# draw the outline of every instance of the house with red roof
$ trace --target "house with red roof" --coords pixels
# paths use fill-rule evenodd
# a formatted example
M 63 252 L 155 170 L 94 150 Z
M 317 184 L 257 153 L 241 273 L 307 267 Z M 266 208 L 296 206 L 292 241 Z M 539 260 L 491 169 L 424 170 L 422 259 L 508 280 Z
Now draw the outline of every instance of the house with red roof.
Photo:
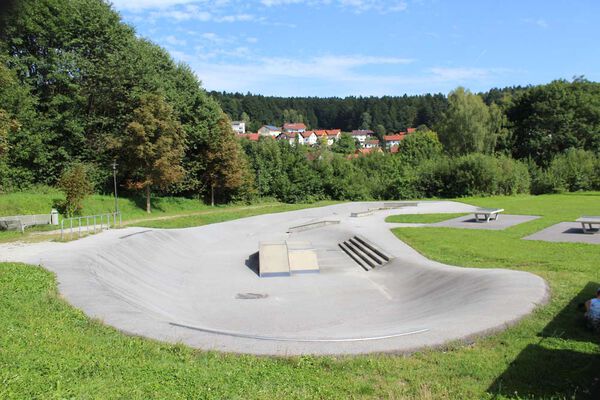
M 378 148 L 380 147 L 380 141 L 377 139 L 371 138 L 373 139 L 368 139 L 364 142 L 363 146 L 365 149 Z
M 383 137 L 386 148 L 390 148 L 394 146 L 398 146 L 401 140 L 402 141 L 403 140 L 406 134 L 405 132 L 400 132 L 400 133 L 392 135 L 386 135 Z
M 292 133 L 300 133 L 305 132 L 307 128 L 305 124 L 301 123 L 285 123 L 283 127 L 283 131 L 285 132 Z

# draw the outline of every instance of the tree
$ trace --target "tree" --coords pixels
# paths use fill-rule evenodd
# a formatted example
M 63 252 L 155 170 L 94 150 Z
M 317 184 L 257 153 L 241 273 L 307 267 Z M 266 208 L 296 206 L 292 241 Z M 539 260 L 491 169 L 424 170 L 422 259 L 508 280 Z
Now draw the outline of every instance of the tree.
M 241 116 L 240 118 L 242 122 L 246 123 L 246 125 L 250 123 L 250 119 L 249 115 L 245 112 L 242 112 Z
M 209 141 L 207 146 L 202 154 L 205 164 L 203 176 L 205 182 L 210 191 L 210 197 L 211 205 L 215 206 L 215 196 L 217 190 L 222 195 L 239 189 L 245 186 L 250 189 L 253 182 L 252 177 L 249 173 L 247 161 L 241 149 L 239 142 L 231 129 L 230 122 L 223 113 L 217 127 L 218 129 Z
M 88 195 L 92 193 L 93 187 L 89 179 L 87 169 L 84 164 L 77 162 L 64 171 L 59 181 L 59 186 L 65 194 L 64 208 L 68 216 L 72 216 L 80 213 L 83 207 L 82 202 Z
M 460 87 L 449 94 L 449 105 L 436 129 L 439 134 L 439 139 L 450 154 L 459 155 L 475 152 L 489 153 L 493 152 L 499 127 L 494 124 L 498 119 L 492 120 L 488 106 L 484 103 L 482 98 Z
M 347 154 L 353 154 L 356 149 L 356 143 L 353 137 L 347 133 L 342 133 L 338 139 L 334 143 L 332 146 L 332 151 L 336 153 Z
M 145 189 L 146 199 L 146 212 L 151 213 L 151 188 L 154 186 L 165 189 L 170 185 L 178 182 L 183 178 L 184 172 L 181 164 L 184 153 L 184 135 L 181 125 L 174 116 L 173 108 L 166 102 L 162 96 L 154 94 L 145 94 L 140 99 L 138 108 L 134 109 L 132 120 L 127 126 L 125 136 L 121 138 L 116 138 L 114 147 L 119 150 L 122 160 L 131 178 L 128 183 L 130 187 L 139 190 Z
M 544 85 L 529 88 L 517 97 L 507 111 L 508 119 L 513 128 L 513 133 L 511 147 L 515 158 L 526 159 L 530 157 L 540 166 L 548 166 L 556 155 L 564 153 L 569 148 L 588 150 L 593 152 L 600 153 L 600 83 L 578 79 L 572 82 L 561 80 Z
M 304 122 L 304 116 L 298 111 L 294 109 L 285 109 L 283 112 L 283 122 L 286 123 L 300 123 Z
M 375 133 L 380 140 L 384 137 L 386 133 L 386 129 L 384 125 L 380 124 L 378 124 L 375 129 Z
M 372 122 L 372 118 L 370 113 L 368 112 L 363 112 L 361 115 L 361 120 L 360 124 L 359 129 L 366 130 L 372 129 L 371 128 Z
M 398 156 L 407 163 L 412 166 L 418 166 L 422 161 L 440 156 L 442 154 L 443 148 L 436 133 L 428 129 L 420 129 L 415 132 L 406 136 L 398 145 Z

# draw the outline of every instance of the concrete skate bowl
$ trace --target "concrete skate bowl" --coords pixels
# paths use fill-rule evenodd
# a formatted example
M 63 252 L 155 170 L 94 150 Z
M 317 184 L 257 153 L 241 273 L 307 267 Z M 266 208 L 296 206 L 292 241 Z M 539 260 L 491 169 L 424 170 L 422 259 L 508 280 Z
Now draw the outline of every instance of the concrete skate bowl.
M 357 354 L 377 352 L 409 352 L 425 347 L 442 345 L 450 341 L 468 339 L 504 328 L 530 312 L 547 298 L 547 286 L 541 278 L 525 272 L 491 269 L 473 269 L 447 266 L 427 259 L 396 238 L 383 221 L 392 211 L 382 211 L 358 220 L 349 216 L 358 207 L 372 207 L 373 203 L 352 203 L 320 208 L 254 217 L 196 228 L 173 230 L 154 230 L 134 228 L 108 232 L 67 244 L 59 251 L 44 254 L 39 261 L 57 274 L 61 293 L 74 305 L 90 315 L 125 332 L 171 342 L 181 342 L 200 349 L 270 355 L 325 354 Z M 249 264 L 260 240 L 291 239 L 311 242 L 316 250 L 321 270 L 319 274 L 266 278 L 260 278 Z M 395 257 L 384 266 L 365 272 L 336 245 L 354 234 L 363 235 Z M 333 217 L 341 223 L 288 234 L 289 227 Z M 465 204 L 447 203 L 448 212 L 464 210 Z

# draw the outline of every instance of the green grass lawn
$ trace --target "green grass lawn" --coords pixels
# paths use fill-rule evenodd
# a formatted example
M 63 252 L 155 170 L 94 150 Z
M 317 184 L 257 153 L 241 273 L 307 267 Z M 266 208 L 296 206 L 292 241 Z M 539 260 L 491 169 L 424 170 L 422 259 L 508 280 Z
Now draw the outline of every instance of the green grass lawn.
M 576 304 L 587 299 L 600 284 L 600 245 L 550 243 L 519 240 L 523 236 L 560 221 L 570 221 L 582 214 L 600 215 L 600 193 L 463 199 L 467 204 L 504 207 L 507 213 L 539 215 L 543 218 L 502 231 L 489 231 L 445 228 L 398 228 L 393 233 L 430 258 L 454 265 L 486 268 L 497 267 L 525 270 L 538 274 L 548 280 L 552 293 L 551 302 L 504 332 L 480 339 L 471 344 L 451 343 L 443 349 L 421 351 L 409 356 L 377 355 L 354 357 L 309 357 L 272 358 L 206 352 L 126 335 L 89 318 L 63 301 L 57 293 L 55 280 L 52 274 L 38 267 L 0 263 L 0 399 L 49 398 L 105 399 L 114 398 L 141 399 L 222 399 L 336 398 L 495 399 L 541 398 L 546 399 L 600 399 L 600 338 L 585 329 Z
M 333 201 L 325 201 L 308 204 L 285 204 L 274 201 L 259 202 L 251 205 L 241 204 L 218 205 L 213 207 L 198 200 L 174 197 L 152 197 L 152 213 L 148 214 L 145 210 L 145 199 L 120 197 L 119 202 L 119 209 L 122 215 L 123 225 L 130 225 L 159 228 L 181 228 L 197 226 L 260 214 L 295 210 L 303 208 L 321 206 L 338 203 Z M 50 213 L 51 209 L 65 198 L 61 191 L 47 187 L 39 187 L 30 191 L 19 192 L 6 194 L 0 194 L 0 216 L 7 216 L 25 214 L 41 214 Z M 107 195 L 93 195 L 84 200 L 82 215 L 106 214 L 114 212 L 115 206 L 114 197 Z M 27 228 L 25 234 L 13 231 L 0 231 L 0 243 L 22 240 L 27 241 L 36 241 L 49 239 L 44 236 L 40 237 L 37 233 L 57 229 L 57 226 L 37 226 Z M 54 238 L 59 239 L 57 234 Z
M 462 213 L 441 213 L 439 214 L 404 214 L 394 215 L 388 216 L 385 220 L 385 222 L 392 223 L 435 223 L 445 221 L 450 219 L 459 217 L 468 214 Z

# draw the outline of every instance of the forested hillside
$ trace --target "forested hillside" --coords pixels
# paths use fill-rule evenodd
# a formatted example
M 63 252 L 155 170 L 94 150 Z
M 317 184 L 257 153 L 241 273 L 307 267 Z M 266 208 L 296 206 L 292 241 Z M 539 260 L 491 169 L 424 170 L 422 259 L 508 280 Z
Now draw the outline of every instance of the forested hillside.
M 600 188 L 600 84 L 577 78 L 572 81 L 559 80 L 540 86 L 494 89 L 478 95 L 460 87 L 448 94 L 394 97 L 304 98 L 282 98 L 214 92 L 207 94 L 188 65 L 175 63 L 164 49 L 137 35 L 106 2 L 99 0 L 24 0 L 4 9 L 0 21 L 0 193 L 17 190 L 37 184 L 65 186 L 76 177 L 87 177 L 94 192 L 112 191 L 112 163 L 117 162 L 119 190 L 143 193 L 148 201 L 153 193 L 192 197 L 219 202 L 267 197 L 290 202 L 324 199 L 379 199 L 551 192 Z M 253 142 L 238 139 L 231 129 L 230 118 L 246 120 L 253 131 L 263 124 L 303 121 L 313 128 L 370 129 L 380 136 L 418 126 L 417 132 L 402 139 L 396 154 L 382 150 L 367 156 L 355 150 L 352 138 L 344 137 L 332 145 L 300 146 L 268 138 Z

